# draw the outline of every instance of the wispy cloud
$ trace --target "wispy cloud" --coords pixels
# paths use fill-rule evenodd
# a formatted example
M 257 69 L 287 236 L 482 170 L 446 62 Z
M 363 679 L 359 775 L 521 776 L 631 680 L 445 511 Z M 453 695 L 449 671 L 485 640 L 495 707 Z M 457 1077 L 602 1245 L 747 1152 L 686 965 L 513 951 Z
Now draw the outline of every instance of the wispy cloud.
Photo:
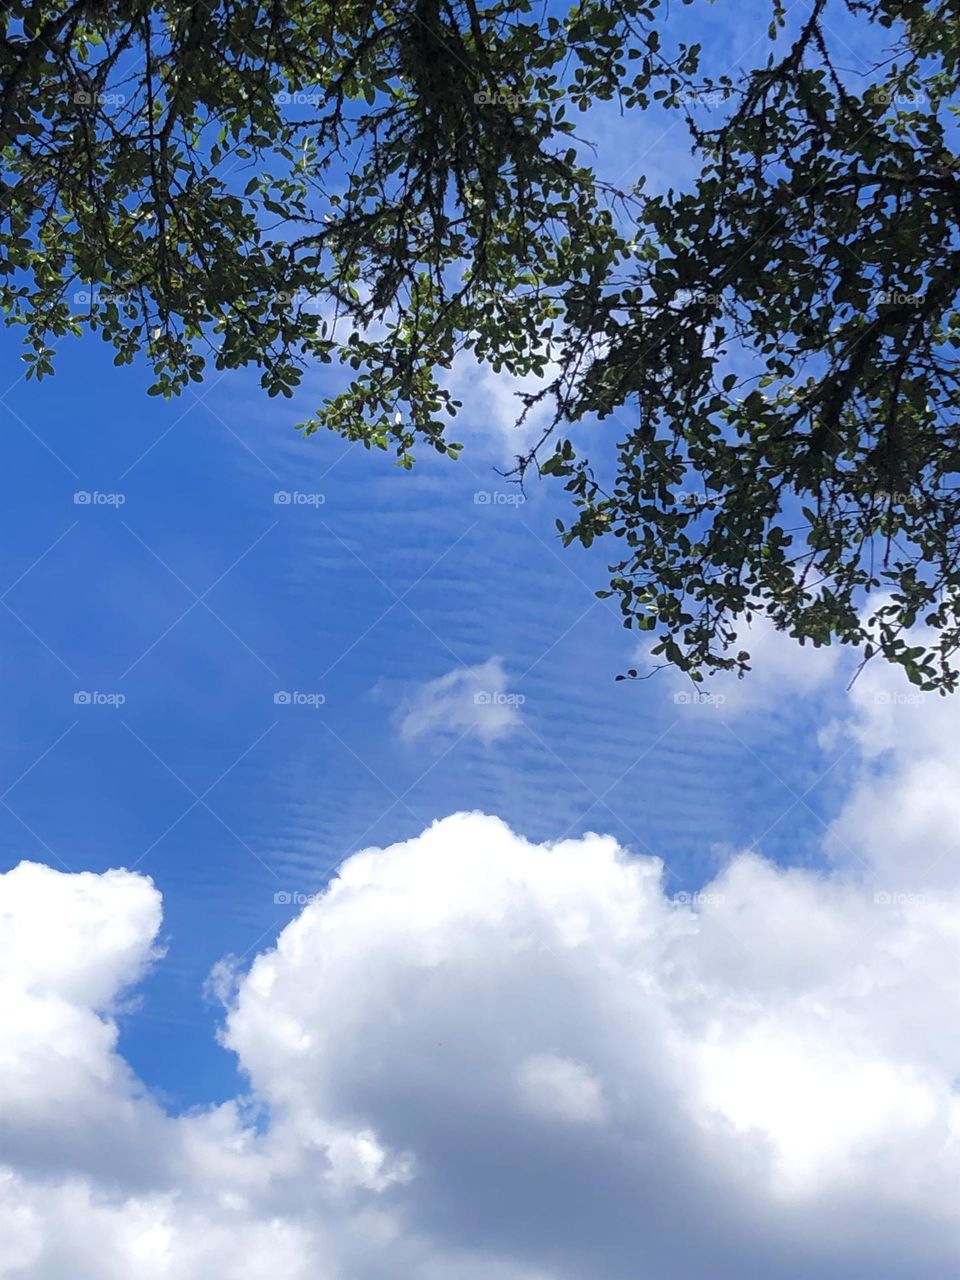
M 520 708 L 525 700 L 523 695 L 508 691 L 508 678 L 500 658 L 492 657 L 485 663 L 457 668 L 421 686 L 409 699 L 403 710 L 399 728 L 402 739 L 410 741 L 430 735 L 473 734 L 485 742 L 492 742 L 508 735 L 520 726 Z

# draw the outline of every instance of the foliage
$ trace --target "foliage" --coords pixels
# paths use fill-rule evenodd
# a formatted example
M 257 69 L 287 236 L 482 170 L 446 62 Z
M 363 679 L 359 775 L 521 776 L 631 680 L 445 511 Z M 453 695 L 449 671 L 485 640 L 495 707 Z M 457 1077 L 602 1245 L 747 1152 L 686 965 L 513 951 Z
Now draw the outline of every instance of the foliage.
M 960 31 L 957 0 L 811 0 L 798 24 L 773 0 L 767 55 L 740 78 L 712 75 L 700 48 L 670 41 L 669 11 L 656 0 L 587 0 L 566 14 L 505 0 L 168 4 L 74 2 L 7 5 L 0 49 L 0 142 L 3 148 L 0 296 L 10 322 L 24 326 L 28 374 L 48 374 L 58 338 L 92 328 L 115 348 L 118 365 L 145 351 L 156 374 L 151 393 L 173 395 L 206 369 L 257 365 L 268 393 L 288 395 L 313 363 L 339 361 L 350 374 L 303 429 L 328 428 L 411 462 L 417 441 L 456 456 L 444 371 L 466 350 L 495 369 L 545 380 L 524 406 L 551 405 L 549 428 L 516 468 L 561 476 L 577 508 L 565 541 L 621 540 L 610 586 L 628 625 L 656 632 L 654 651 L 699 679 L 713 668 L 748 667 L 737 640 L 742 620 L 763 612 L 802 642 L 855 644 L 899 664 L 921 686 L 953 689 L 960 630 L 957 512 L 960 169 L 954 143 Z M 678 113 L 688 127 L 697 176 L 681 191 L 620 190 L 601 179 L 572 121 L 613 111 Z M 619 424 L 615 467 L 578 456 L 596 419 Z M 843 63 L 852 25 L 877 56 L 869 72 L 853 76 Z M 924 644 L 904 634 L 920 621 L 929 628 Z

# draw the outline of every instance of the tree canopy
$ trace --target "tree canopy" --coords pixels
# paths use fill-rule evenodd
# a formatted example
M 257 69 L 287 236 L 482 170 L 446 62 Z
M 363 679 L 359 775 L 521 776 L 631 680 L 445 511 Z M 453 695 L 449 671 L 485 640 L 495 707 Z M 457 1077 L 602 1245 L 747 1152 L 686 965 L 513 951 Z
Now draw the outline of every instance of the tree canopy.
M 456 408 L 443 374 L 464 351 L 497 370 L 544 380 L 518 404 L 519 416 L 550 406 L 542 437 L 517 459 L 515 479 L 559 475 L 574 505 L 562 539 L 610 546 L 610 585 L 628 625 L 654 633 L 652 651 L 701 680 L 712 668 L 747 669 L 741 622 L 761 613 L 802 642 L 850 644 L 899 664 L 921 687 L 954 689 L 960 633 L 958 365 L 960 169 L 955 122 L 960 84 L 960 0 L 805 0 L 794 13 L 775 0 L 753 66 L 725 75 L 698 45 L 676 40 L 676 11 L 658 0 L 584 0 L 568 12 L 523 0 L 308 0 L 158 3 L 12 1 L 5 6 L 0 39 L 0 298 L 9 323 L 22 326 L 29 377 L 51 373 L 56 340 L 93 329 L 114 347 L 117 365 L 144 353 L 156 376 L 150 393 L 173 395 L 209 368 L 259 367 L 266 392 L 287 396 L 318 361 L 343 368 L 339 385 L 302 429 L 328 428 L 412 464 L 418 445 L 456 456 Z M 587 144 L 591 126 L 616 112 L 627 120 L 672 112 L 688 131 L 692 179 L 667 190 L 609 182 Z M 606 430 L 617 445 L 583 453 Z

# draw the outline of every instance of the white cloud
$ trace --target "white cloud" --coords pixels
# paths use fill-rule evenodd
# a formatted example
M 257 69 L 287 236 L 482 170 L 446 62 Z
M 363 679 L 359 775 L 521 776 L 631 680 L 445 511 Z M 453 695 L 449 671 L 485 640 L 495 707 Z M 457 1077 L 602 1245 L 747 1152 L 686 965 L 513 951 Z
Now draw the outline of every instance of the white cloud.
M 65 876 L 43 865 L 25 862 L 0 878 L 0 971 L 28 991 L 37 991 L 75 1005 L 107 1010 L 119 990 L 136 982 L 148 964 L 160 919 L 160 897 L 149 879 L 123 871 Z
M 858 768 L 854 786 L 831 828 L 830 849 L 839 860 L 860 859 L 869 862 L 877 874 L 879 886 L 890 891 L 912 892 L 929 891 L 960 882 L 960 698 L 916 690 L 898 668 L 878 660 L 868 663 L 853 686 L 849 697 L 852 714 L 830 727 L 824 736 L 828 743 L 846 734 L 854 741 Z M 930 636 L 918 627 L 909 637 L 913 644 L 923 644 Z
M 518 1073 L 521 1096 L 525 1104 L 533 1111 L 551 1118 L 578 1123 L 597 1123 L 605 1117 L 605 1110 L 602 1091 L 598 1082 L 582 1064 L 547 1053 L 531 1056 L 522 1062 Z
M 549 395 L 531 408 L 522 424 L 517 425 L 525 407 L 521 396 L 537 394 L 549 386 L 559 372 L 559 365 L 547 359 L 543 378 L 533 375 L 515 376 L 505 371 L 496 372 L 489 364 L 481 364 L 471 352 L 461 352 L 441 382 L 463 406 L 448 434 L 473 447 L 486 446 L 498 460 L 504 463 L 513 462 L 518 455 L 524 455 L 540 437 L 552 418 L 556 407 Z
M 671 670 L 662 672 L 666 696 L 676 704 L 678 718 L 694 723 L 701 714 L 734 717 L 772 712 L 783 719 L 798 708 L 821 718 L 820 745 L 838 752 L 846 746 L 855 777 L 839 813 L 831 823 L 825 849 L 839 864 L 869 875 L 876 890 L 893 896 L 925 894 L 930 901 L 942 887 L 960 884 L 960 697 L 920 691 L 908 682 L 902 670 L 876 657 L 857 674 L 858 652 L 837 647 L 802 646 L 764 618 L 756 618 L 752 627 L 742 626 L 738 643 L 751 653 L 751 670 L 742 681 L 727 672 L 705 680 L 697 692 L 688 680 Z M 936 639 L 929 630 L 918 625 L 903 637 L 911 644 L 927 647 Z M 649 659 L 649 643 L 636 653 L 638 663 Z
M 490 364 L 479 360 L 471 349 L 458 352 L 448 370 L 438 370 L 438 382 L 463 406 L 448 426 L 447 436 L 467 444 L 472 455 L 486 456 L 498 463 L 512 463 L 538 440 L 556 410 L 554 400 L 548 396 L 529 410 L 522 424 L 517 424 L 524 411 L 523 395 L 533 395 L 545 390 L 560 372 L 560 365 L 550 359 L 545 346 L 542 350 L 544 374 L 516 376 L 505 370 L 496 371 Z M 316 312 L 318 324 L 326 323 L 326 336 L 345 344 L 355 326 L 350 317 L 338 312 L 334 305 L 307 301 L 304 310 Z M 363 339 L 374 342 L 387 338 L 398 317 L 395 312 L 389 310 L 384 318 L 375 320 L 361 330 Z M 369 292 L 361 287 L 361 295 Z
M 118 1057 L 110 1009 L 154 953 L 160 902 L 150 881 L 124 872 L 78 877 L 27 865 L 0 878 L 6 986 L 15 1017 L 0 1024 L 0 1112 L 5 1115 L 0 1178 L 0 1276 L 30 1280 L 199 1279 L 213 1274 L 262 1280 L 628 1280 L 639 1272 L 667 1280 L 693 1276 L 940 1280 L 960 1263 L 956 1186 L 960 1177 L 956 972 L 960 893 L 944 887 L 935 901 L 874 902 L 874 887 L 853 876 L 781 869 L 752 854 L 734 858 L 692 908 L 669 898 L 658 861 L 629 855 L 607 836 L 534 846 L 492 817 L 460 813 L 404 843 L 351 856 L 333 882 L 236 981 L 219 984 L 229 1003 L 222 1039 L 249 1075 L 252 1097 L 176 1118 L 161 1112 Z
M 663 673 L 663 688 L 678 708 L 709 709 L 726 717 L 772 712 L 784 714 L 803 699 L 826 694 L 834 698 L 838 709 L 843 706 L 843 691 L 835 679 L 843 658 L 837 645 L 816 647 L 809 643 L 801 646 L 797 640 L 777 629 L 769 618 L 756 614 L 753 623 L 740 623 L 735 644 L 726 655 L 731 657 L 743 649 L 750 654 L 750 670 L 742 680 L 735 672 L 720 672 L 706 678 L 698 687 L 672 667 Z M 638 650 L 636 660 L 650 666 L 660 660 L 650 656 L 651 642 L 645 641 Z
M 471 733 L 485 742 L 492 742 L 513 732 L 520 724 L 520 709 L 525 697 L 509 691 L 507 675 L 500 659 L 495 656 L 484 663 L 469 667 L 460 667 L 419 687 L 407 700 L 400 721 L 400 737 L 410 741 L 429 735 L 455 735 Z
M 161 915 L 160 896 L 149 879 L 123 871 L 66 875 L 39 864 L 23 863 L 0 878 L 0 1151 L 32 1168 L 130 1172 L 130 1142 L 158 1141 L 159 1110 L 141 1101 L 139 1086 L 116 1049 L 117 1031 L 111 1016 L 121 992 L 143 974 L 154 953 Z

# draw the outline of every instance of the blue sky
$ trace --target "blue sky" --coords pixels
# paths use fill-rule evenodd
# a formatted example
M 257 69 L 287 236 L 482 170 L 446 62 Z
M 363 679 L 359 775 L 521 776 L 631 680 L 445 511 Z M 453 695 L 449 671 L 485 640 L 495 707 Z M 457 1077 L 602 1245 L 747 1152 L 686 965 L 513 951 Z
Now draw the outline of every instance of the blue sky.
M 534 840 L 599 828 L 667 861 L 678 889 L 699 884 L 715 865 L 714 846 L 740 846 L 760 836 L 770 856 L 814 859 L 840 776 L 815 743 L 814 722 L 794 700 L 750 716 L 748 726 L 677 708 L 667 678 L 627 687 L 613 678 L 636 661 L 637 638 L 623 629 L 615 602 L 595 599 L 617 545 L 562 549 L 553 523 L 569 509 L 557 483 L 531 484 L 522 502 L 496 469 L 510 462 L 511 392 L 479 377 L 468 379 L 457 431 L 468 447 L 458 464 L 423 453 L 413 475 L 401 474 L 390 459 L 324 434 L 304 442 L 293 428 L 338 381 L 334 368 L 312 374 L 293 402 L 270 401 L 245 372 L 216 376 L 172 403 L 147 397 L 144 367 L 117 369 L 97 339 L 67 340 L 58 351 L 56 376 L 39 385 L 20 378 L 16 334 L 0 334 L 7 370 L 1 402 L 7 485 L 2 628 L 8 730 L 0 834 L 7 866 L 26 856 L 59 859 L 74 870 L 134 865 L 164 884 L 168 959 L 122 1026 L 126 1052 L 145 1080 L 182 1106 L 213 1099 L 234 1087 L 232 1061 L 210 1038 L 215 1016 L 200 995 L 204 974 L 225 953 L 248 955 L 271 940 L 290 917 L 272 902 L 275 891 L 315 892 L 348 851 L 409 836 L 440 815 L 473 807 L 495 812 Z M 525 698 L 516 731 L 494 741 L 452 734 L 405 743 L 399 730 L 405 706 L 425 682 L 499 657 L 513 693 Z M 601 164 L 618 183 L 646 173 L 653 188 L 675 181 L 691 168 L 685 128 L 676 117 L 635 122 L 607 108 L 597 116 Z M 756 49 L 756 21 L 709 8 L 677 32 L 703 39 L 718 70 L 731 70 Z M 274 704 L 278 690 L 323 695 L 323 706 Z M 77 691 L 124 696 L 123 705 L 74 705 Z M 594 452 L 621 425 L 614 419 L 595 433 Z M 305 496 L 278 505 L 277 492 Z
M 410 836 L 435 818 L 463 808 L 496 812 L 533 840 L 598 829 L 667 860 L 679 889 L 699 884 L 711 870 L 711 846 L 743 844 L 760 835 L 828 765 L 800 708 L 784 706 L 732 727 L 705 708 L 677 707 L 666 676 L 629 686 L 613 678 L 633 662 L 637 638 L 623 629 L 615 604 L 593 597 L 604 580 L 607 547 L 563 550 L 553 525 L 566 500 L 557 484 L 533 483 L 524 502 L 496 470 L 506 460 L 504 398 L 469 397 L 461 424 L 468 448 L 459 463 L 423 456 L 414 473 L 329 435 L 303 440 L 293 429 L 322 382 L 286 404 L 268 400 L 244 374 L 224 376 L 171 403 L 147 397 L 144 369 L 116 370 L 100 343 L 87 339 L 61 347 L 56 376 L 39 385 L 15 380 L 3 396 L 7 536 L 4 543 L 3 690 L 8 712 L 0 834 L 7 866 L 24 857 L 58 859 L 75 871 L 125 864 L 152 875 L 165 891 L 167 963 L 145 986 L 142 1006 L 122 1021 L 125 1049 L 142 1077 L 183 1105 L 211 1100 L 232 1087 L 232 1060 L 211 1039 L 216 1014 L 201 1000 L 203 978 L 220 955 L 261 949 L 291 917 L 274 892 L 316 892 L 348 851 Z M 405 707 L 425 682 L 499 656 L 511 691 L 525 698 L 516 730 L 491 742 L 461 731 L 404 742 L 399 729 Z M 763 837 L 765 851 L 815 856 L 818 833 L 835 806 L 835 771 Z M 275 705 L 277 691 L 323 695 L 323 705 Z M 123 705 L 74 705 L 77 691 L 124 696 Z M 17 369 L 17 347 L 6 334 L 7 369 Z M 278 505 L 275 493 L 302 495 Z

